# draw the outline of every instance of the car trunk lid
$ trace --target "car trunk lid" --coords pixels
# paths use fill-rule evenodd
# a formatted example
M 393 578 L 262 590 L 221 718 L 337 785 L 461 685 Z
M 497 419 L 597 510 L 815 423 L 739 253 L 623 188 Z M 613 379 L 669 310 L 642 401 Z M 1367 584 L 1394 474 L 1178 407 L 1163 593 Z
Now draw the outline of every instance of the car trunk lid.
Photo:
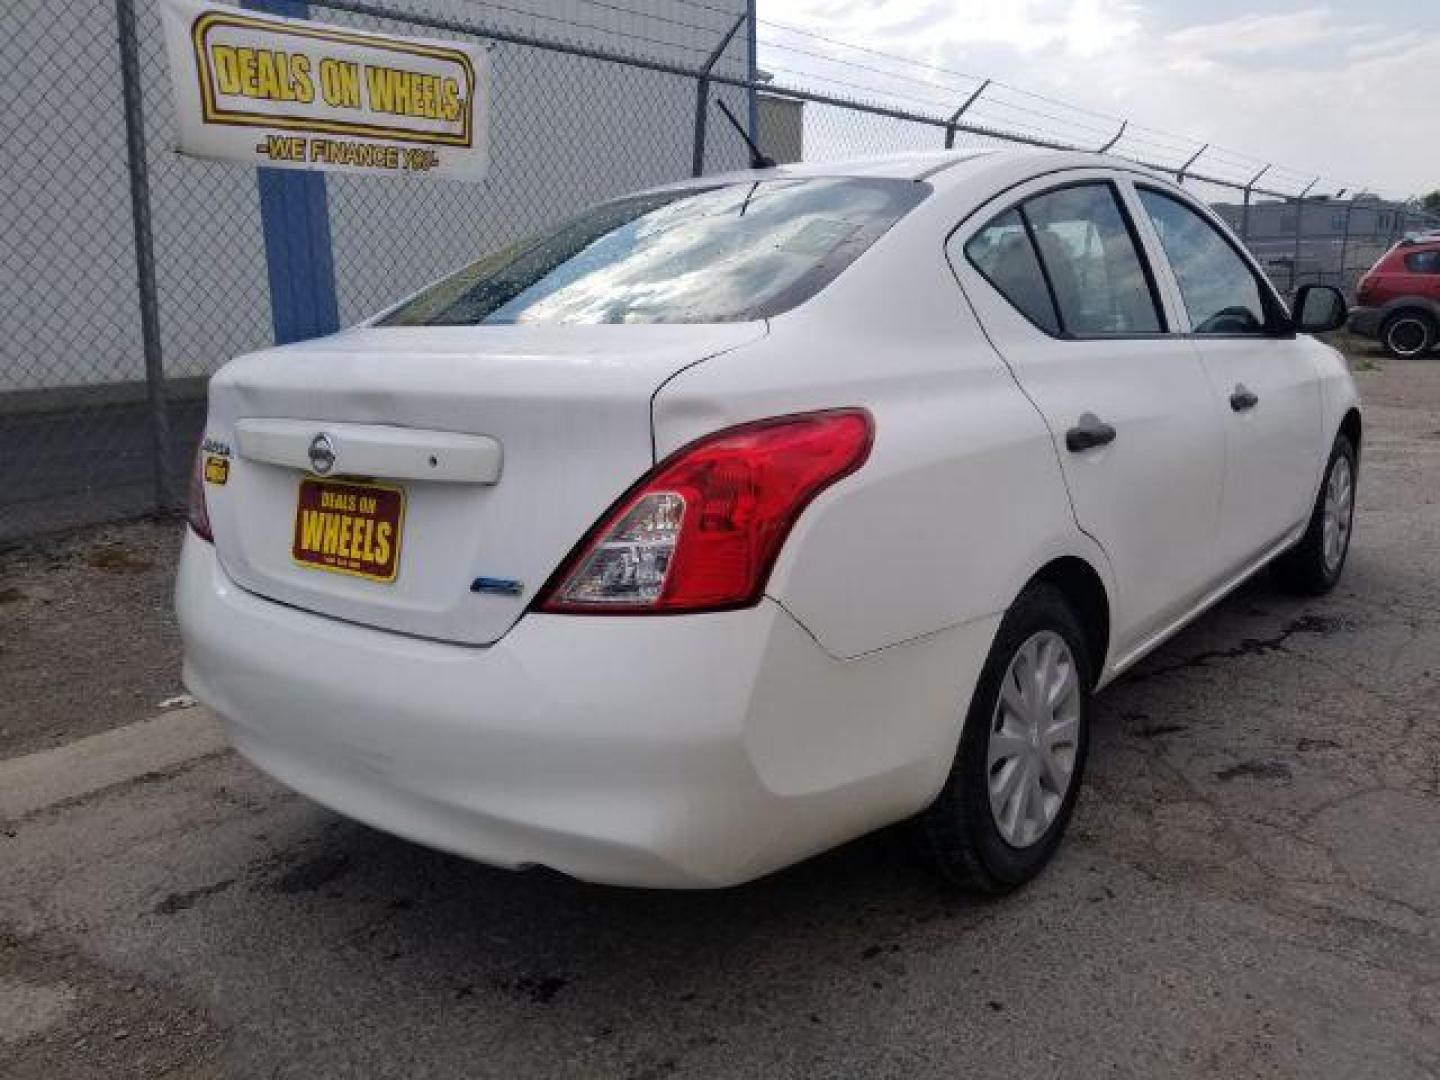
M 502 637 L 574 544 L 619 495 L 653 464 L 650 401 L 658 387 L 682 368 L 764 336 L 763 322 L 715 325 L 506 326 L 363 329 L 244 357 L 227 366 L 211 383 L 206 454 L 230 458 L 221 483 L 206 483 L 207 500 L 221 564 L 239 586 L 274 600 L 356 623 L 463 644 L 487 644 Z

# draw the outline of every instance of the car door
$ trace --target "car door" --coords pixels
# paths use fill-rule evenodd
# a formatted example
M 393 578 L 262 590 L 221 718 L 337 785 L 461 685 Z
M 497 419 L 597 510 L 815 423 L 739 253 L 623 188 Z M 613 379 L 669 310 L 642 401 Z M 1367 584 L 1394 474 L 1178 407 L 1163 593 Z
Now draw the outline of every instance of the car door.
M 1324 452 L 1320 386 L 1308 350 L 1314 346 L 1295 335 L 1280 299 L 1221 226 L 1181 193 L 1144 182 L 1135 185 L 1143 229 L 1162 277 L 1172 279 L 1181 303 L 1181 318 L 1210 381 L 1225 425 L 1225 462 L 1219 546 L 1228 573 L 1238 572 L 1280 544 L 1308 519 Z
M 1215 556 L 1224 457 L 1222 420 L 1197 353 L 1184 338 L 1167 332 L 1173 316 L 1146 262 L 1133 219 L 1110 172 L 1086 169 L 1035 180 L 982 207 L 950 237 L 948 254 L 966 295 L 990 339 L 1049 426 L 1079 526 L 1099 543 L 1110 561 L 1117 592 L 1111 607 L 1118 656 L 1122 657 L 1177 619 L 1209 588 L 1218 571 Z
M 1409 296 L 1418 296 L 1440 301 L 1440 248 L 1403 251 L 1393 269 L 1386 273 L 1387 299 Z

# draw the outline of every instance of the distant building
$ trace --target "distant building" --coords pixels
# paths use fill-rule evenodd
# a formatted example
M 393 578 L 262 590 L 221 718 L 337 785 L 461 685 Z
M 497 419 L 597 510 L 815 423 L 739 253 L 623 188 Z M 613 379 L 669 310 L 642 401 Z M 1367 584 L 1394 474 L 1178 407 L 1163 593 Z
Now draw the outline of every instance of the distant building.
M 1325 196 L 1307 198 L 1298 207 L 1295 201 L 1256 201 L 1247 208 L 1240 203 L 1216 203 L 1211 206 L 1242 237 L 1279 287 L 1288 291 L 1307 282 L 1334 284 L 1352 292 L 1359 277 L 1393 244 L 1409 234 L 1440 226 L 1440 220 L 1401 203 L 1363 194 L 1356 199 L 1338 199 Z
M 763 151 L 779 164 L 798 162 L 803 159 L 803 100 L 762 92 L 757 95 L 758 117 L 758 144 Z

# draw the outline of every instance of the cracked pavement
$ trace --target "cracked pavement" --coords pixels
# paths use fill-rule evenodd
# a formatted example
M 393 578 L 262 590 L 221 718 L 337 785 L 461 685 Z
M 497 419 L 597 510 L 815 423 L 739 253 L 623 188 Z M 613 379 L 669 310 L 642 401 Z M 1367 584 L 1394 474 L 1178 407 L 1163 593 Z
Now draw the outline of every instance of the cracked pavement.
M 1261 579 L 1240 591 L 1100 696 L 1086 788 L 1058 861 L 1032 887 L 997 903 L 944 895 L 914 862 L 899 830 L 881 833 L 747 887 L 703 895 L 587 887 L 546 873 L 510 874 L 424 850 L 347 822 L 277 787 L 230 753 L 210 754 L 25 813 L 0 825 L 0 1077 L 478 1077 L 857 1076 L 1432 1077 L 1440 1074 L 1440 438 L 1440 362 L 1386 362 L 1357 375 L 1368 408 L 1355 543 L 1341 588 L 1318 601 L 1284 597 Z

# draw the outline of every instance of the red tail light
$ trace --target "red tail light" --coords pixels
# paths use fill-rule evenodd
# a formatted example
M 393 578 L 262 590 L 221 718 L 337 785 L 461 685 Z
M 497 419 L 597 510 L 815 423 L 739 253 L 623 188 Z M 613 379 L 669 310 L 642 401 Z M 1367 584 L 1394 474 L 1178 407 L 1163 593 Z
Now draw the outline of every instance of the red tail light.
M 198 449 L 194 459 L 189 485 L 187 517 L 189 525 L 200 538 L 213 542 L 213 534 L 209 518 L 204 487 L 204 453 Z
M 779 551 L 799 514 L 823 489 L 858 469 L 868 457 L 873 435 L 872 417 L 864 410 L 846 409 L 782 417 L 735 427 L 704 438 L 670 456 L 622 498 L 597 524 L 542 590 L 536 606 L 550 613 L 676 613 L 744 607 L 758 602 Z

